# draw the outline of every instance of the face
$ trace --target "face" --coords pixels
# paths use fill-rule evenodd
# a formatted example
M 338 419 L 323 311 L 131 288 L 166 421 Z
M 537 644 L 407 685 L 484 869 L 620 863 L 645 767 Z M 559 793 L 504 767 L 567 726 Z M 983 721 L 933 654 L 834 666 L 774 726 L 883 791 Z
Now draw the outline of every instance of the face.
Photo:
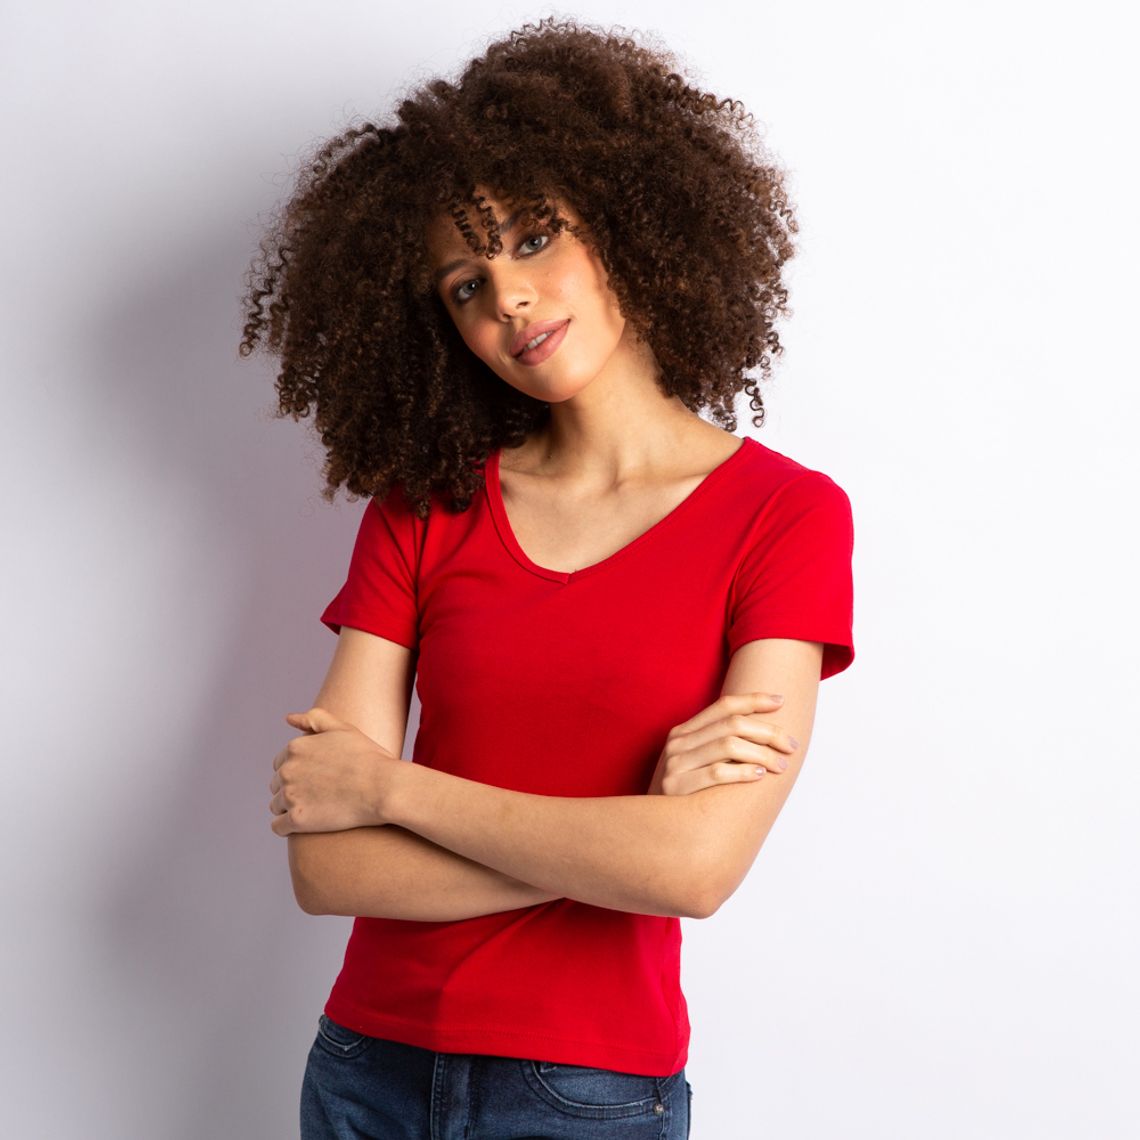
M 540 226 L 525 227 L 521 221 L 511 225 L 513 210 L 509 203 L 487 196 L 501 230 L 502 250 L 493 258 L 473 254 L 450 217 L 441 217 L 428 230 L 428 249 L 438 292 L 466 346 L 502 379 L 524 393 L 549 403 L 569 399 L 603 373 L 619 369 L 630 349 L 625 322 L 599 259 L 586 244 L 566 230 L 556 234 Z M 578 225 L 581 219 L 565 203 L 558 202 L 559 212 Z M 479 214 L 469 207 L 468 220 L 479 233 Z M 544 343 L 529 349 L 523 346 L 546 332 Z

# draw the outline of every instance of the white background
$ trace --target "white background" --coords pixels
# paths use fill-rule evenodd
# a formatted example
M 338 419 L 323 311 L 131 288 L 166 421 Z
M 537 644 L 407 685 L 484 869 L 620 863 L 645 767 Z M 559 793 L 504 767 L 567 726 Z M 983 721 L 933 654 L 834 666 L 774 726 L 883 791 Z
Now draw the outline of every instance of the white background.
M 241 278 L 299 156 L 357 115 L 384 117 L 405 85 L 454 71 L 487 40 L 549 12 L 658 33 L 702 86 L 745 101 L 790 172 L 802 228 L 789 321 L 761 441 L 833 476 L 856 510 L 856 664 L 823 685 L 812 756 L 748 881 L 712 920 L 685 922 L 695 1140 L 1118 1138 L 1137 1135 L 1137 657 L 1136 276 L 1137 256 L 1134 55 L 1108 4 L 716 3 L 583 3 L 572 9 L 449 3 L 41 3 L 5 3 L 0 48 L 2 96 L 3 632 L 2 958 L 4 1134 L 27 1140 L 255 1140 L 293 1136 L 304 1061 L 350 922 L 303 915 L 292 900 L 282 842 L 268 829 L 271 758 L 293 734 L 281 718 L 312 703 L 335 643 L 317 616 L 341 584 L 362 504 L 319 499 L 320 448 L 308 425 L 273 419 L 272 362 L 239 360 Z

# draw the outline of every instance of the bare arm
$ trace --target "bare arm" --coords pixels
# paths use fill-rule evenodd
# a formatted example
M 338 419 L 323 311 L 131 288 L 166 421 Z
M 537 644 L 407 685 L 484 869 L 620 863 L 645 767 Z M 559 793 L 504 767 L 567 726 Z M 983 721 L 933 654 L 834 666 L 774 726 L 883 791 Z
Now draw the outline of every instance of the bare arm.
M 357 828 L 349 831 L 296 834 L 287 837 L 289 863 L 295 898 L 306 913 L 444 921 L 457 920 L 529 906 L 562 897 L 482 865 L 396 826 Z M 414 674 L 414 655 L 407 647 L 351 627 L 343 627 L 328 673 L 315 703 L 348 721 L 396 757 L 402 753 Z
M 492 895 L 492 905 L 504 910 L 542 900 L 525 893 L 520 903 L 518 887 L 531 883 L 549 897 L 568 897 L 605 907 L 641 913 L 705 917 L 714 912 L 744 878 L 790 790 L 806 752 L 813 718 L 822 649 L 821 644 L 777 638 L 745 644 L 734 656 L 722 690 L 723 694 L 779 690 L 788 697 L 781 711 L 781 726 L 805 742 L 777 779 L 756 782 L 750 789 L 706 788 L 703 795 L 578 798 L 538 796 L 501 789 L 387 758 L 388 786 L 377 819 L 402 827 L 476 865 L 510 879 L 506 895 Z M 360 890 L 381 890 L 381 907 L 409 905 L 405 896 L 416 880 L 387 880 L 383 863 L 360 859 L 353 868 L 343 859 L 331 859 L 328 867 L 294 865 L 294 884 L 303 907 L 313 912 L 346 913 L 356 908 Z M 319 699 L 334 716 L 357 716 L 341 702 L 339 712 L 330 707 L 337 698 L 335 685 Z M 391 753 L 400 754 L 403 724 L 398 739 L 369 737 Z M 427 906 L 448 895 L 449 886 L 437 882 Z M 494 892 L 503 886 L 502 878 L 483 883 Z M 375 829 L 355 829 L 361 836 Z M 479 904 L 479 913 L 494 912 Z
M 400 827 L 383 826 L 324 833 L 299 833 L 288 837 L 290 863 L 297 902 L 307 913 L 406 919 L 422 921 L 451 921 L 535 905 L 560 897 L 464 858 Z
M 813 723 L 822 655 L 822 643 L 783 639 L 748 642 L 733 656 L 722 693 L 777 692 L 785 694 L 780 725 L 803 743 L 780 776 L 741 787 L 714 786 L 694 795 L 580 798 L 543 796 L 506 790 L 415 765 L 395 767 L 382 810 L 384 818 L 452 851 L 545 890 L 594 905 L 636 913 L 704 917 L 713 914 L 741 883 L 789 794 L 806 755 Z

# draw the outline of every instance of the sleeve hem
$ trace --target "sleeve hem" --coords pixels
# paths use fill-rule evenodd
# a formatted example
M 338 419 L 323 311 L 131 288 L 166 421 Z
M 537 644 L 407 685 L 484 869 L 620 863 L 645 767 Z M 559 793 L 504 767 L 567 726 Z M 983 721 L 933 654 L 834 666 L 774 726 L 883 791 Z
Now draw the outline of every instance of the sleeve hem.
M 821 680 L 846 670 L 855 660 L 855 649 L 849 638 L 806 633 L 801 630 L 795 631 L 764 630 L 757 632 L 749 632 L 729 643 L 730 656 L 746 644 L 753 641 L 777 638 L 820 642 L 824 645 L 821 667 Z
M 392 620 L 387 620 L 375 614 L 348 608 L 334 610 L 330 608 L 321 615 L 320 620 L 324 625 L 338 635 L 343 625 L 361 630 L 397 643 L 414 651 L 417 646 L 417 638 L 415 630 L 409 630 L 405 624 Z

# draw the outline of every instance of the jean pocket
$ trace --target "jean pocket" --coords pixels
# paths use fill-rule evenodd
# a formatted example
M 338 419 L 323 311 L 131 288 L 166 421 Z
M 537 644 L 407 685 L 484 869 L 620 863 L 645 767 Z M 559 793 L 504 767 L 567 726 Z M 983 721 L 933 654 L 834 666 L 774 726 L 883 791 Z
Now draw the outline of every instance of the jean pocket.
M 322 1013 L 319 1018 L 317 1035 L 315 1043 L 329 1053 L 340 1058 L 352 1058 L 363 1052 L 376 1039 L 355 1031 L 341 1025 Z
M 528 1085 L 546 1103 L 566 1114 L 582 1118 L 606 1119 L 663 1113 L 665 1096 L 663 1085 L 665 1079 L 622 1072 L 601 1068 L 542 1061 L 523 1061 L 523 1074 Z

